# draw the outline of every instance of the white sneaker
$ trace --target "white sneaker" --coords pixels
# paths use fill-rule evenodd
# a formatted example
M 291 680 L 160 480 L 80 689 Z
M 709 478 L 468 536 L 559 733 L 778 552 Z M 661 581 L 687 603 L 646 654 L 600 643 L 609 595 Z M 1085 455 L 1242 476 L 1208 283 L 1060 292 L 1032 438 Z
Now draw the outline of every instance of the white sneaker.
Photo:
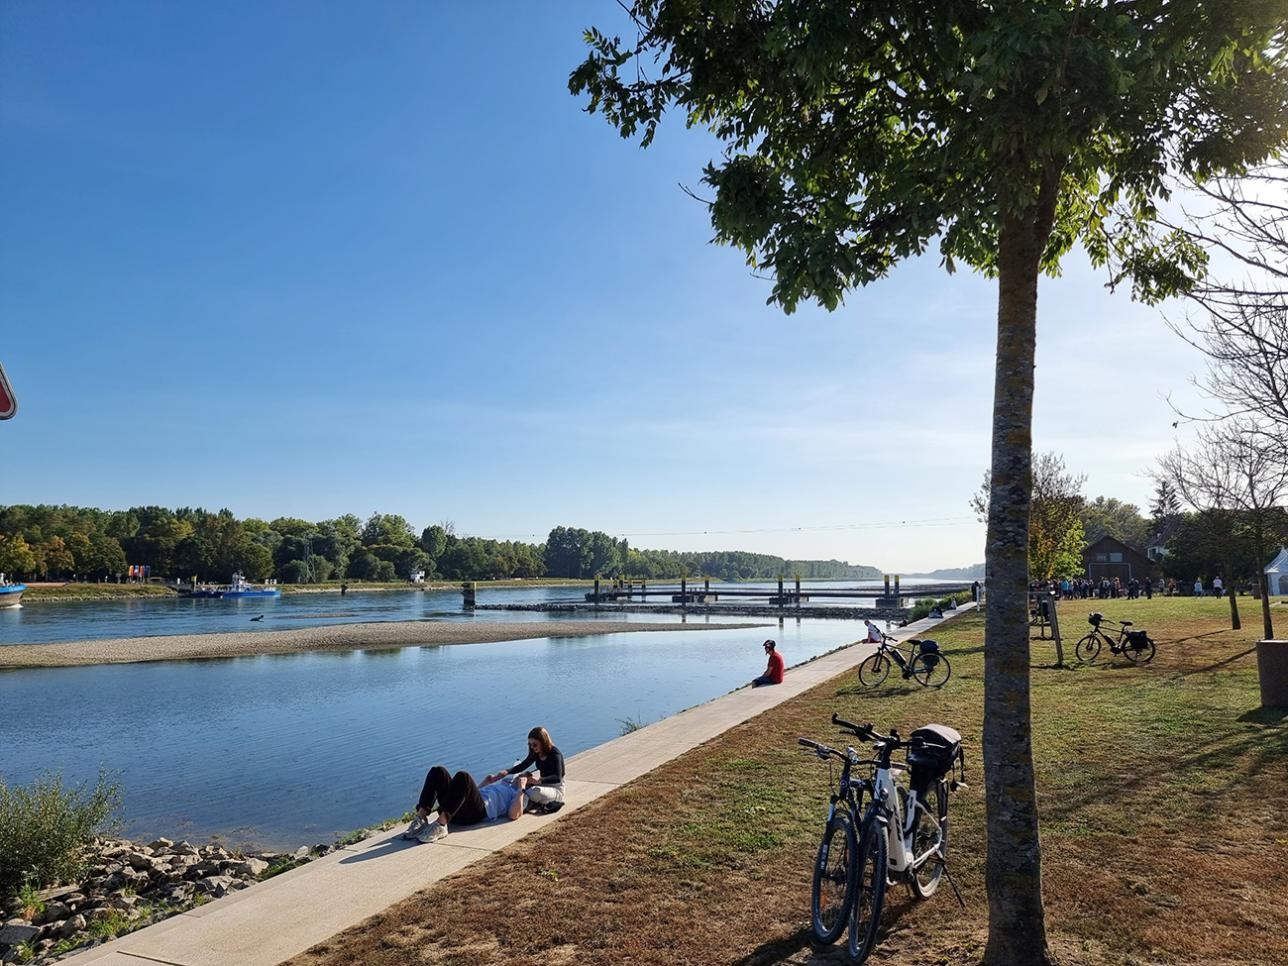
M 417 838 L 419 834 L 423 831 L 428 823 L 427 818 L 417 814 L 413 819 L 407 829 L 402 835 L 402 839 L 412 840 Z
M 448 827 L 436 821 L 431 823 L 427 823 L 426 827 L 420 830 L 416 837 L 419 842 L 424 843 L 430 843 L 440 840 L 448 834 Z

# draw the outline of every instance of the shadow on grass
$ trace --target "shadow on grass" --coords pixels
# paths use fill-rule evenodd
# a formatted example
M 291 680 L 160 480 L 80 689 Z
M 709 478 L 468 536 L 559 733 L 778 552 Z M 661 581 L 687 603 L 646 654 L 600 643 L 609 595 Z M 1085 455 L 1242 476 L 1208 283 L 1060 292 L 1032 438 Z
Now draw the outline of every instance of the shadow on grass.
M 1240 722 L 1268 725 L 1272 726 L 1282 724 L 1288 720 L 1288 708 L 1274 708 L 1260 707 L 1246 712 L 1237 719 Z
M 836 697 L 863 695 L 875 697 L 890 697 L 903 696 L 929 690 L 934 690 L 934 688 L 927 688 L 917 685 L 888 686 L 876 688 L 871 688 L 860 685 L 856 685 L 840 689 L 836 693 Z
M 850 961 L 844 941 L 835 946 L 815 945 L 811 929 L 805 927 L 784 938 L 767 942 L 736 962 L 736 966 L 766 966 L 792 958 L 806 950 L 811 950 L 810 963 L 840 963 Z
M 1178 673 L 1177 677 L 1187 677 L 1192 675 L 1210 672 L 1229 665 L 1239 660 L 1255 653 L 1257 647 L 1253 646 L 1242 652 L 1223 659 L 1212 664 Z

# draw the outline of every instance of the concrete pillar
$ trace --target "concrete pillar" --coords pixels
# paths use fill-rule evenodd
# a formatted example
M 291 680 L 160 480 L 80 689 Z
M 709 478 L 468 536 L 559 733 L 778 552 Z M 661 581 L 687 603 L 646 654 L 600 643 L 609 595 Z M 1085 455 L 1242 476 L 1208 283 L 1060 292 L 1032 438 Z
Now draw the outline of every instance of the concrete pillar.
M 1257 661 L 1260 686 L 1261 704 L 1263 708 L 1288 708 L 1288 640 L 1262 640 L 1257 645 Z

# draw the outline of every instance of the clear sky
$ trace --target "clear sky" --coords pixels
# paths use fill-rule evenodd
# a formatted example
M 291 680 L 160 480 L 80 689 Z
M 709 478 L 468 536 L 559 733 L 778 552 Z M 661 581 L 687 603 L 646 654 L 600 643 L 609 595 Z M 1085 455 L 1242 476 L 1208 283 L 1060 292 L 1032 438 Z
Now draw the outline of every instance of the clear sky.
M 0 351 L 22 408 L 0 431 L 0 502 L 228 507 L 240 515 L 324 517 L 398 511 L 418 526 L 451 519 L 462 534 L 539 540 L 558 523 L 608 531 L 647 548 L 756 550 L 792 557 L 834 557 L 903 572 L 982 561 L 984 533 L 966 506 L 989 460 L 995 286 L 965 271 L 948 277 L 931 257 L 908 263 L 831 314 L 810 306 L 789 317 L 765 304 L 769 284 L 750 276 L 738 251 L 713 246 L 706 211 L 682 193 L 718 149 L 706 133 L 670 124 L 647 152 L 622 139 L 566 92 L 587 24 L 619 28 L 615 3 L 279 2 L 186 3 L 7 0 L 0 7 Z M 1103 278 L 1076 256 L 1040 290 L 1035 447 L 1062 451 L 1071 469 L 1088 474 L 1087 492 L 1148 504 L 1150 466 L 1174 438 L 1167 392 L 1190 398 L 1186 383 L 1202 360 L 1164 327 L 1162 313 L 1105 291 Z

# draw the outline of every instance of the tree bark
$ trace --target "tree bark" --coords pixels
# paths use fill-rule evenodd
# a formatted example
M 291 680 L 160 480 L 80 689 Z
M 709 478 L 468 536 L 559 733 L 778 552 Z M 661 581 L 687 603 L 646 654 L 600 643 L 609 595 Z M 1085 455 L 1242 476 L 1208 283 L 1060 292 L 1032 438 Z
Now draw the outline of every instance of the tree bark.
M 1259 564 L 1259 571 L 1257 575 L 1257 581 L 1261 596 L 1261 605 L 1263 621 L 1263 640 L 1274 640 L 1274 631 L 1270 605 L 1268 580 L 1264 571 L 1264 566 Z
M 1233 575 L 1235 571 L 1233 561 L 1227 563 L 1225 580 L 1226 584 L 1225 591 L 1229 599 L 1231 615 L 1232 629 L 1237 630 L 1241 629 L 1241 621 L 1237 603 L 1236 585 Z
M 989 906 L 989 933 L 984 959 L 986 966 L 1039 966 L 1053 962 L 1046 940 L 1041 881 L 1040 845 L 1031 738 L 1030 645 L 1027 621 L 1028 539 L 1032 475 L 1031 433 L 1038 274 L 1041 252 L 1050 229 L 1038 219 L 1006 218 L 999 233 L 999 302 L 988 529 L 984 720 L 983 739 L 987 837 L 986 878 Z

